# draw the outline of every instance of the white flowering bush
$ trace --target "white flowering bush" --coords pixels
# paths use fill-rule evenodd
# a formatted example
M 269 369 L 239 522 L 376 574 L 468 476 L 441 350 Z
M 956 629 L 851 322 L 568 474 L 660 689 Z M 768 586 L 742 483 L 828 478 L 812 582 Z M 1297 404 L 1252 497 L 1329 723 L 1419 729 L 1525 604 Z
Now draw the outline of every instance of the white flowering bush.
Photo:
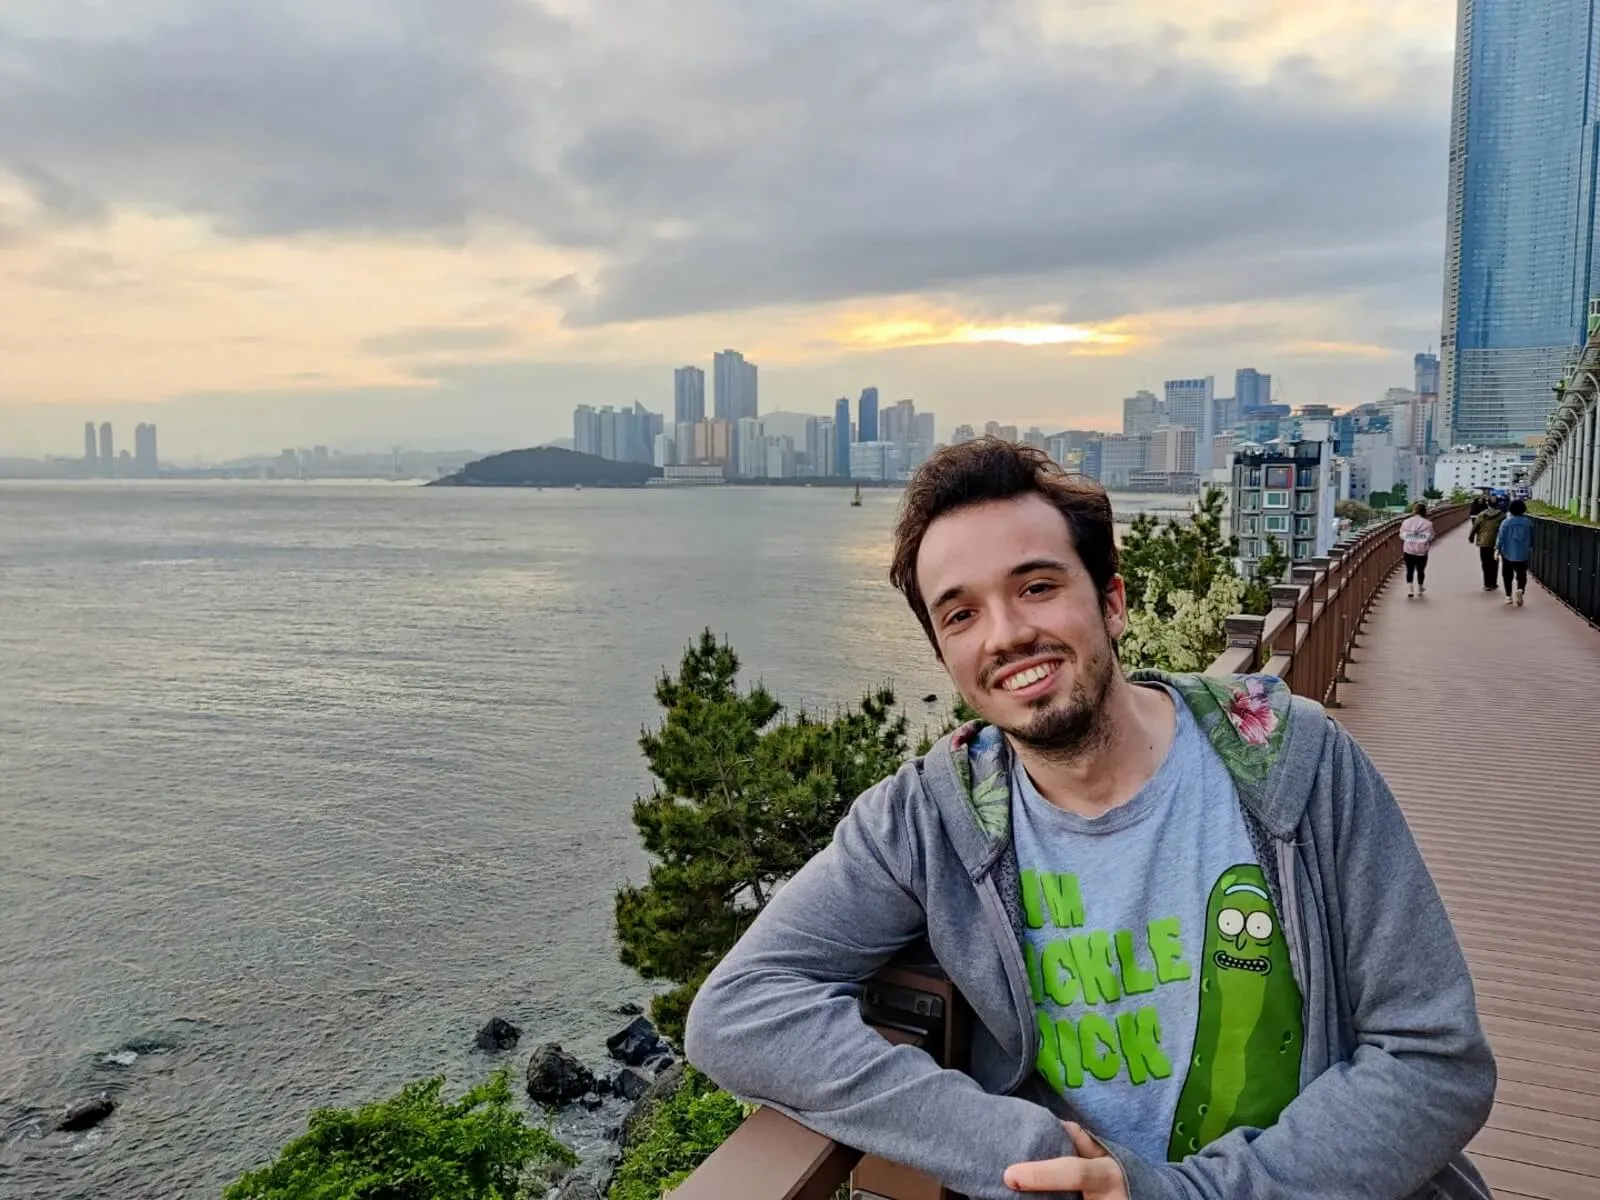
M 1180 672 L 1203 671 L 1226 647 L 1225 618 L 1241 611 L 1247 584 L 1234 573 L 1220 571 L 1213 575 L 1206 591 L 1199 595 L 1185 589 L 1163 590 L 1162 581 L 1152 576 L 1145 581 L 1143 605 L 1129 611 L 1128 625 L 1119 645 L 1122 662 L 1130 668 L 1151 667 Z

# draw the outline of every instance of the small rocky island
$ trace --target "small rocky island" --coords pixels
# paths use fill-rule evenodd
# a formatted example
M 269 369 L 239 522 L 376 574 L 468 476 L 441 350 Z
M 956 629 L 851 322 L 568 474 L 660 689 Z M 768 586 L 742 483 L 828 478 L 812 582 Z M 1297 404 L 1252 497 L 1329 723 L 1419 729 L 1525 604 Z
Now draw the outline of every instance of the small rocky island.
M 663 475 L 661 468 L 643 464 L 611 461 L 596 456 L 553 447 L 539 447 L 500 453 L 469 463 L 458 471 L 430 482 L 428 486 L 486 487 L 637 487 Z

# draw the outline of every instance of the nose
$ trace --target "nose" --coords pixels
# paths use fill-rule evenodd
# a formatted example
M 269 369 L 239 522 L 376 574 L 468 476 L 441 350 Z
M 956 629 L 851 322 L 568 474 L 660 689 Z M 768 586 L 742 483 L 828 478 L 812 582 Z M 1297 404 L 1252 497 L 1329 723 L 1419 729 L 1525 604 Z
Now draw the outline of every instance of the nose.
M 1039 632 L 1025 611 L 1013 603 L 1006 603 L 995 607 L 993 620 L 990 625 L 987 650 L 991 656 L 998 657 L 1032 645 L 1039 640 Z
M 1237 949 L 1244 950 L 1248 941 L 1250 940 L 1248 934 L 1242 930 L 1235 940 Z

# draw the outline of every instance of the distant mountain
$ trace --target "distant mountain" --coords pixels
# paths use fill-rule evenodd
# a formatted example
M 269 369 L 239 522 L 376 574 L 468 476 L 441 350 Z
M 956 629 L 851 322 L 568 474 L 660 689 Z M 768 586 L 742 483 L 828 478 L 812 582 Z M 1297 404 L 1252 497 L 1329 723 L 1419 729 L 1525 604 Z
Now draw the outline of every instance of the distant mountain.
M 469 463 L 458 471 L 434 481 L 427 486 L 571 487 L 576 486 L 614 487 L 642 486 L 648 480 L 662 476 L 661 468 L 642 464 L 617 462 L 595 456 L 552 447 L 538 447 L 495 454 Z

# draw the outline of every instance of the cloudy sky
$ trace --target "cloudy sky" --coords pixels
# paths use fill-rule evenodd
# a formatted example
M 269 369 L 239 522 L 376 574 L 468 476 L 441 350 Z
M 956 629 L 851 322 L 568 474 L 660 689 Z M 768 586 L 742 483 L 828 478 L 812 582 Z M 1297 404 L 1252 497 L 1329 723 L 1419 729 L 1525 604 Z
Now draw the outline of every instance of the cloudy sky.
M 1052 427 L 1116 425 L 1122 396 L 1177 375 L 1215 374 L 1225 395 L 1238 365 L 1271 371 L 1286 402 L 1356 403 L 1410 381 L 1410 356 L 1438 339 L 1453 0 L 560 0 L 8 0 L 0 17 L 0 453 L 72 452 L 86 417 L 160 421 L 164 457 L 235 454 L 297 444 L 503 447 L 567 435 L 575 402 L 671 405 L 671 368 L 732 345 L 761 364 L 762 408 L 817 411 L 869 384 L 937 411 L 941 427 L 991 418 Z

